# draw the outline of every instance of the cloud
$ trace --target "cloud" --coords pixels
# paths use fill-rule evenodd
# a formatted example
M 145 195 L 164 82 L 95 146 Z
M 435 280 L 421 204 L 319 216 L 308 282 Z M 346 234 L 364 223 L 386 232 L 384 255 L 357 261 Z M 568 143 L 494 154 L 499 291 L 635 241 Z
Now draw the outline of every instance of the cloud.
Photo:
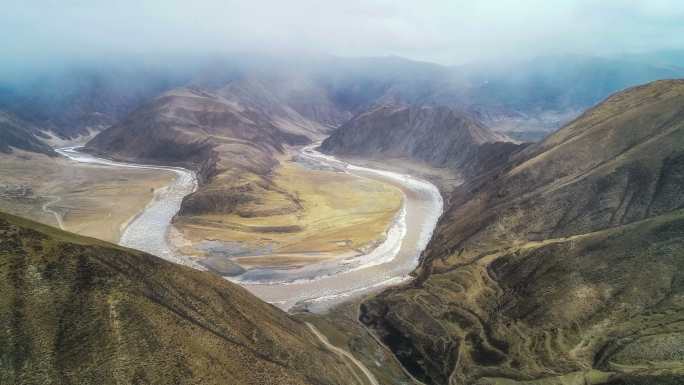
M 169 0 L 9 0 L 0 16 L 0 47 L 4 57 L 20 61 L 24 58 L 84 57 L 117 54 L 200 54 L 245 51 L 269 52 L 310 51 L 349 56 L 397 55 L 449 64 L 475 60 L 564 53 L 605 54 L 684 47 L 684 5 L 681 1 L 579 0 L 486 0 L 482 1 L 442 0 L 407 1 L 369 0 L 328 1 L 324 0 L 197 0 L 193 1 Z

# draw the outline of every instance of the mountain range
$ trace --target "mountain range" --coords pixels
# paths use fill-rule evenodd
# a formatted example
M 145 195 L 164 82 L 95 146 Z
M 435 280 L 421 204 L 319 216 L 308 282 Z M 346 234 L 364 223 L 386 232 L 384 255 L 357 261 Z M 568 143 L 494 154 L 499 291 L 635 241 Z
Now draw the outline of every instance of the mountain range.
M 446 66 L 394 57 L 368 58 L 343 58 L 321 55 L 293 57 L 278 57 L 270 55 L 244 54 L 226 58 L 202 58 L 196 59 L 170 58 L 162 63 L 153 64 L 132 60 L 125 65 L 116 60 L 100 63 L 64 65 L 62 69 L 36 70 L 18 74 L 10 79 L 0 80 L 0 109 L 64 138 L 70 138 L 101 130 L 121 121 L 130 113 L 152 98 L 175 88 L 187 86 L 213 90 L 234 82 L 243 83 L 251 78 L 267 83 L 269 96 L 259 99 L 261 103 L 286 100 L 288 105 L 306 118 L 334 127 L 376 104 L 402 102 L 413 105 L 443 105 L 467 110 L 479 120 L 496 129 L 520 133 L 533 131 L 537 134 L 524 136 L 538 139 L 610 94 L 624 88 L 654 80 L 680 77 L 684 75 L 684 63 L 677 52 L 607 58 L 576 56 L 555 56 L 513 61 L 504 66 L 487 63 Z M 319 98 L 314 110 L 309 102 L 314 98 Z
M 0 382 L 18 383 L 239 383 L 327 384 L 374 383 L 361 367 L 385 375 L 390 383 L 414 378 L 425 384 L 581 384 L 640 385 L 681 383 L 684 373 L 684 125 L 684 80 L 661 80 L 622 90 L 626 87 L 660 78 L 681 77 L 684 72 L 665 55 L 655 66 L 643 58 L 542 58 L 501 69 L 441 66 L 396 58 L 356 59 L 317 57 L 304 60 L 245 57 L 238 61 L 203 63 L 202 70 L 172 71 L 136 83 L 143 72 L 127 72 L 129 81 L 98 81 L 100 75 L 86 78 L 67 99 L 20 83 L 0 90 L 0 152 L 31 151 L 53 155 L 47 138 L 73 139 L 98 130 L 85 149 L 115 159 L 187 167 L 198 172 L 199 189 L 184 199 L 179 216 L 210 214 L 273 215 L 255 210 L 265 193 L 279 195 L 280 211 L 299 211 L 299 198 L 274 182 L 274 172 L 295 147 L 322 141 L 320 150 L 337 156 L 389 162 L 397 158 L 459 175 L 458 182 L 442 189 L 446 207 L 412 281 L 363 300 L 351 328 L 334 312 L 320 316 L 337 333 L 350 333 L 346 348 L 353 353 L 364 353 L 360 365 L 327 345 L 311 327 L 211 273 L 191 270 L 136 251 L 85 238 L 0 213 L 0 271 L 3 275 L 0 308 Z M 520 143 L 522 129 L 544 139 L 534 143 Z M 402 364 L 406 374 L 382 358 L 387 350 Z M 386 347 L 367 353 L 379 340 Z

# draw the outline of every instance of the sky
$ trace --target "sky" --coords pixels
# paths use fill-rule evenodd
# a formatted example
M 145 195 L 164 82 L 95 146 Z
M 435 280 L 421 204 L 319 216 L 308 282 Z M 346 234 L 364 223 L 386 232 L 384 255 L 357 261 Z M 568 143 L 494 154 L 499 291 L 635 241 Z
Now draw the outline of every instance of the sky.
M 246 0 L 4 0 L 0 20 L 0 50 L 4 61 L 20 63 L 33 61 L 70 60 L 113 55 L 188 55 L 219 54 L 244 51 L 274 53 L 312 52 L 346 56 L 381 56 L 392 55 L 449 65 L 506 58 L 564 54 L 609 55 L 684 48 L 684 0 L 466 0 L 364 0 Z

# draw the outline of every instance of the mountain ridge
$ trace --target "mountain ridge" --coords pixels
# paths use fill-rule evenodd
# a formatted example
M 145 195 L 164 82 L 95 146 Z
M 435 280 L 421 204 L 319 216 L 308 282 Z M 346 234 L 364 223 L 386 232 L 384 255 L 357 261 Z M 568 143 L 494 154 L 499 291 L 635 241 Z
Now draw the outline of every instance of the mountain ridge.
M 592 369 L 602 373 L 594 383 L 654 384 L 663 373 L 682 379 L 684 368 L 676 364 L 683 354 L 678 347 L 684 339 L 684 325 L 678 320 L 684 310 L 684 279 L 680 275 L 684 245 L 682 200 L 684 145 L 684 80 L 654 82 L 617 93 L 539 143 L 521 150 L 483 177 L 473 179 L 454 189 L 448 206 L 423 257 L 417 280 L 408 286 L 390 289 L 363 303 L 361 320 L 376 331 L 415 376 L 429 384 L 446 384 L 455 381 L 480 384 L 551 383 L 562 381 L 581 384 Z M 651 369 L 636 373 L 631 371 L 648 360 Z
M 84 63 L 67 65 L 59 70 L 18 71 L 20 76 L 0 80 L 0 108 L 10 112 L 42 129 L 51 131 L 60 138 L 74 138 L 93 130 L 98 131 L 118 123 L 132 111 L 150 99 L 168 90 L 184 86 L 193 86 L 215 90 L 226 84 L 256 80 L 267 84 L 270 92 L 307 119 L 329 126 L 337 126 L 375 103 L 397 101 L 409 104 L 443 105 L 464 108 L 491 127 L 509 132 L 536 131 L 532 137 L 538 137 L 553 130 L 578 113 L 611 93 L 629 86 L 658 79 L 680 77 L 684 72 L 680 54 L 653 56 L 643 55 L 609 58 L 574 56 L 554 56 L 515 61 L 504 66 L 490 63 L 475 63 L 456 66 L 447 66 L 395 57 L 345 58 L 321 55 L 305 55 L 301 57 L 281 57 L 245 53 L 224 58 L 171 58 L 158 64 L 130 60 L 126 65 L 114 60 L 108 64 Z
M 449 168 L 464 174 L 473 175 L 484 170 L 488 164 L 486 160 L 493 147 L 497 148 L 494 152 L 505 154 L 517 150 L 518 145 L 502 143 L 511 141 L 505 135 L 491 131 L 483 124 L 465 112 L 456 110 L 445 106 L 416 106 L 401 104 L 381 104 L 357 115 L 332 133 L 320 146 L 321 151 L 334 155 L 367 157 L 372 158 L 405 158 L 423 162 L 437 168 Z
M 335 353 L 326 350 L 303 322 L 295 320 L 273 306 L 262 302 L 242 288 L 214 275 L 173 264 L 147 254 L 72 234 L 0 212 L 0 252 L 3 296 L 0 300 L 0 341 L 1 371 L 2 383 L 44 383 L 45 378 L 69 383 L 165 383 L 306 384 L 347 384 L 355 376 Z
M 298 121 L 285 128 L 277 125 L 283 121 L 274 121 L 267 111 L 253 108 L 204 89 L 192 88 L 181 88 L 167 92 L 134 112 L 120 124 L 111 127 L 98 135 L 85 145 L 87 150 L 130 161 L 162 163 L 180 165 L 197 171 L 200 184 L 199 190 L 184 199 L 180 215 L 214 212 L 231 212 L 239 209 L 240 205 L 253 201 L 266 189 L 274 189 L 269 174 L 278 163 L 277 157 L 284 155 L 285 146 L 300 145 L 311 142 L 310 133 L 304 131 L 292 132 L 293 127 L 298 126 Z

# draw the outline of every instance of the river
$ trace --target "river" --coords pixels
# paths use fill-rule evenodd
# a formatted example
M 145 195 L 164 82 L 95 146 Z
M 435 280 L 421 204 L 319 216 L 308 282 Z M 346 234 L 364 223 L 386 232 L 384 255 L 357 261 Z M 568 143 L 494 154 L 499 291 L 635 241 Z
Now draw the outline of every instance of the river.
M 241 276 L 226 278 L 233 282 L 240 284 L 262 299 L 286 310 L 305 308 L 314 312 L 323 311 L 331 306 L 382 288 L 411 280 L 410 274 L 418 265 L 421 252 L 425 249 L 443 209 L 443 200 L 437 188 L 427 181 L 404 174 L 353 165 L 316 151 L 313 144 L 300 150 L 300 159 L 320 166 L 360 177 L 373 179 L 395 186 L 404 194 L 402 206 L 386 233 L 385 240 L 367 254 L 318 263 L 296 269 L 251 269 Z M 122 167 L 167 170 L 178 174 L 173 183 L 158 193 L 142 212 L 128 224 L 119 242 L 123 246 L 141 250 L 173 262 L 197 268 L 202 268 L 190 258 L 177 254 L 169 244 L 168 238 L 172 219 L 179 210 L 183 197 L 197 189 L 197 180 L 193 172 L 180 168 L 126 163 L 100 158 L 78 151 L 77 146 L 56 150 L 62 155 L 79 162 L 111 167 Z
M 174 172 L 177 176 L 170 185 L 157 191 L 149 204 L 134 218 L 128 223 L 119 240 L 121 246 L 139 250 L 152 254 L 172 262 L 198 268 L 199 266 L 190 259 L 177 254 L 169 244 L 168 237 L 172 219 L 178 212 L 184 197 L 197 189 L 197 179 L 194 172 L 183 168 L 152 165 L 146 165 L 121 162 L 100 158 L 78 150 L 81 147 L 67 147 L 56 150 L 59 154 L 77 162 L 101 166 L 160 170 Z

